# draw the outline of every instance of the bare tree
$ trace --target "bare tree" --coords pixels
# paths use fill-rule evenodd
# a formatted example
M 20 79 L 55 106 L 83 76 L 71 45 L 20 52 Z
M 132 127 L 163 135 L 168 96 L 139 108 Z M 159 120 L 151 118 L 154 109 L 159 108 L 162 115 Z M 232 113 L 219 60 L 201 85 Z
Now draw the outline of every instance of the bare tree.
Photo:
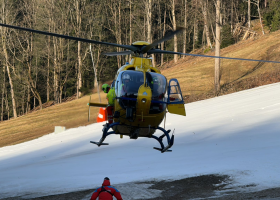
M 145 3 L 146 17 L 147 33 L 147 40 L 150 44 L 151 43 L 153 42 L 152 35 L 152 0 L 146 0 Z M 152 61 L 154 67 L 155 65 L 155 59 L 154 55 L 152 55 L 153 60 Z
M 81 71 L 82 66 L 81 49 L 81 43 L 82 42 L 78 41 L 78 55 L 77 78 L 77 100 L 81 95 L 80 89 L 82 86 L 82 69 Z M 83 0 L 76 0 L 76 18 L 77 22 L 76 27 L 76 36 L 79 37 L 81 36 L 80 31 L 81 33 L 82 25 L 82 15 L 83 9 L 82 11 L 82 6 L 84 6 L 84 4 Z
M 107 0 L 106 3 L 108 5 L 104 5 L 104 7 L 108 16 L 107 28 L 109 29 L 114 36 L 116 40 L 116 43 L 121 44 L 122 44 L 122 26 L 121 22 L 122 16 L 122 1 L 112 0 Z M 122 63 L 121 62 L 121 56 L 118 56 L 117 59 L 118 64 L 118 68 L 120 68 Z M 117 46 L 117 51 L 121 51 L 122 50 L 118 47 Z
M 248 28 L 251 28 L 251 0 L 248 0 Z
M 208 4 L 208 0 L 200 0 L 201 7 L 204 21 L 204 28 L 206 36 L 207 46 L 207 47 L 211 47 L 212 49 L 212 45 L 211 43 L 209 30 L 208 23 L 208 9 L 207 11 Z
M 260 1 L 258 0 L 252 0 L 252 3 L 256 5 L 258 10 L 259 17 L 261 28 L 262 26 L 262 30 L 263 36 L 265 34 L 264 31 L 263 27 L 261 14 L 260 9 L 260 5 L 259 7 Z
M 166 11 L 167 13 L 166 9 L 166 5 L 165 3 L 164 14 L 163 19 L 164 17 L 163 25 L 163 27 L 162 34 L 163 32 L 162 37 L 166 36 L 165 35 L 166 29 Z M 161 54 L 161 65 L 163 65 L 164 58 L 164 54 Z M 162 42 L 161 45 L 161 50 L 164 50 L 164 42 Z
M 152 16 L 152 0 L 146 0 L 145 4 L 146 14 L 147 30 L 147 41 L 150 43 L 152 43 L 152 18 L 151 20 Z
M 171 22 L 172 21 L 173 30 L 176 30 L 177 26 L 176 22 L 175 7 L 175 0 L 171 0 L 172 7 L 171 12 L 172 18 Z M 175 35 L 174 38 L 174 51 L 176 52 L 178 51 L 177 42 L 177 35 Z M 174 54 L 174 62 L 175 64 L 178 60 L 178 55 L 176 54 Z
M 7 70 L 7 74 L 9 79 L 10 89 L 12 101 L 13 113 L 13 117 L 16 118 L 17 118 L 17 114 L 15 96 L 14 90 L 13 79 L 10 70 L 9 57 L 7 47 L 7 40 L 9 32 L 6 27 L 1 27 L 2 42 L 2 46 L 5 60 L 5 66 Z M 1 14 L 2 22 L 5 23 L 9 24 L 9 21 L 8 16 L 10 15 L 9 10 L 12 8 L 10 7 L 6 8 L 6 5 L 10 5 L 4 0 L 2 1 L 1 10 L 2 11 Z M 6 105 L 8 105 L 7 103 Z
M 6 75 L 5 70 L 5 66 L 3 66 L 3 80 L 2 91 L 2 95 L 1 99 L 2 97 L 1 102 L 1 121 L 3 121 L 4 117 L 4 98 L 6 86 L 6 85 L 5 81 L 6 83 L 5 77 Z
M 220 52 L 221 36 L 220 37 L 221 29 L 221 21 L 220 16 L 221 0 L 216 0 L 216 4 L 215 2 L 216 8 L 216 35 L 215 52 L 215 56 L 219 57 L 220 56 Z M 220 90 L 220 58 L 215 58 L 215 76 L 214 81 L 215 91 L 216 95 Z
M 193 10 L 194 14 L 193 25 L 193 50 L 197 47 L 195 46 L 198 40 L 198 24 L 197 13 L 198 13 L 197 9 L 198 5 L 197 4 L 197 0 L 193 0 L 193 8 L 194 12 Z
M 188 13 L 187 4 L 187 0 L 184 0 L 184 27 L 185 29 L 183 33 L 183 53 L 186 53 L 187 43 L 187 28 L 186 30 L 187 26 L 187 19 Z

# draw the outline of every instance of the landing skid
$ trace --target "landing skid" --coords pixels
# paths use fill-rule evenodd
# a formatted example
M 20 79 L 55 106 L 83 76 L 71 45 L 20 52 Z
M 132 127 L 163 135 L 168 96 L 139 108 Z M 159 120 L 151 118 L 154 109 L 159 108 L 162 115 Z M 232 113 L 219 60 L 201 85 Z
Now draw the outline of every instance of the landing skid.
M 168 150 L 173 146 L 174 142 L 174 136 L 172 133 L 171 139 L 169 135 L 170 130 L 166 130 L 160 127 L 159 127 L 155 129 L 157 129 L 161 130 L 164 134 L 159 137 L 152 135 L 151 137 L 155 139 L 160 143 L 161 147 L 162 148 L 154 147 L 154 149 L 158 150 L 162 153 L 166 152 L 170 152 L 173 150 Z M 117 134 L 115 133 L 117 132 L 113 131 L 108 132 L 109 129 L 117 125 L 119 125 L 119 122 L 115 122 L 117 123 L 108 124 L 108 123 L 105 124 L 103 129 L 102 131 L 103 133 L 101 138 L 99 141 L 99 142 L 90 141 L 90 143 L 95 144 L 99 147 L 103 145 L 109 145 L 109 143 L 103 143 L 107 136 L 111 134 Z M 166 136 L 168 145 L 166 146 L 165 147 L 162 141 L 165 136 Z M 131 139 L 136 139 L 132 137 Z
M 90 141 L 90 143 L 96 144 L 99 148 L 102 145 L 109 145 L 109 143 L 103 143 L 103 142 L 106 138 L 108 135 L 116 133 L 114 132 L 116 131 L 112 131 L 108 132 L 108 130 L 114 126 L 119 125 L 119 123 L 117 122 L 115 123 L 109 124 L 107 123 L 105 124 L 102 130 L 103 134 L 102 137 L 99 142 Z
M 103 143 L 90 141 L 90 143 L 96 144 L 98 146 L 105 145 L 109 145 L 109 143 Z
M 155 139 L 160 143 L 161 147 L 161 148 L 155 147 L 153 148 L 162 152 L 160 153 L 169 152 L 173 151 L 168 149 L 171 148 L 173 146 L 174 142 L 174 130 L 171 137 L 171 139 L 169 135 L 170 130 L 166 131 L 166 130 L 160 127 L 156 128 L 164 132 L 164 134 L 159 137 L 152 135 L 151 137 Z M 165 147 L 162 141 L 162 140 L 165 136 L 167 139 L 167 141 L 168 145 L 166 146 Z

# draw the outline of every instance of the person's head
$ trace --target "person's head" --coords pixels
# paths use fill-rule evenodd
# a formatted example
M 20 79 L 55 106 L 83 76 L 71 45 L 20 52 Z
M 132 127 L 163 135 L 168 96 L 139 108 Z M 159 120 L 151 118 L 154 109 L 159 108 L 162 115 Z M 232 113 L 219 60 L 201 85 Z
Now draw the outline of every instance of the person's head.
M 159 88 L 160 86 L 160 82 L 158 77 L 153 77 L 153 79 L 152 83 L 154 88 Z
M 123 77 L 124 83 L 127 84 L 129 83 L 131 79 L 130 80 L 130 75 L 128 74 L 124 74 Z
M 153 86 L 153 90 L 157 91 L 158 92 L 162 92 L 163 88 L 162 89 L 163 85 L 161 83 L 161 79 L 157 77 L 153 77 L 153 81 L 152 82 Z
M 158 77 L 153 77 L 153 84 L 158 85 L 159 85 L 159 81 Z
M 107 177 L 105 177 L 103 182 L 102 186 L 110 186 L 110 179 Z
M 111 87 L 107 84 L 103 84 L 102 87 L 102 91 L 103 89 L 104 93 L 108 93 L 110 88 Z

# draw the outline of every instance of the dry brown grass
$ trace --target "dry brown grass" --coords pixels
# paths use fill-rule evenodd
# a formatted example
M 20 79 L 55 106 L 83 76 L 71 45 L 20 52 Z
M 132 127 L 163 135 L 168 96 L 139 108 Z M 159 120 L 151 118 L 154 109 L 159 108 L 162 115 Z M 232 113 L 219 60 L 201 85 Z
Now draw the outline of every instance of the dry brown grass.
M 213 91 L 214 85 L 214 59 L 198 57 L 187 57 L 179 60 L 179 62 L 173 67 L 171 63 L 167 63 L 163 68 L 162 72 L 168 79 L 177 78 L 180 83 L 182 91 L 185 95 L 198 95 L 202 93 Z M 221 50 L 221 56 L 230 57 L 251 59 L 264 60 L 274 60 L 278 61 L 280 60 L 278 56 L 280 51 L 280 40 L 278 39 L 280 35 L 280 31 L 262 36 L 258 36 L 258 38 L 250 40 L 242 41 L 234 45 L 228 47 Z M 269 72 L 274 73 L 280 66 L 280 64 L 239 61 L 222 59 L 221 64 L 222 75 L 221 78 L 221 85 L 234 82 L 251 77 L 256 76 L 262 73 Z M 214 51 L 207 54 L 210 55 L 214 55 Z
M 96 122 L 96 118 L 99 108 L 92 107 L 91 110 L 90 122 L 88 122 L 88 108 L 87 104 L 89 101 L 90 96 L 85 96 L 79 99 L 67 102 L 49 107 L 45 109 L 38 111 L 13 119 L 6 121 L 0 123 L 0 147 L 11 145 L 34 139 L 42 136 L 49 133 L 54 132 L 54 126 L 65 126 L 67 129 L 81 126 Z M 99 102 L 99 98 L 96 93 L 91 96 L 92 101 Z M 101 96 L 104 104 L 106 101 L 104 92 Z
M 28 114 L 21 117 L 0 123 L 0 147 L 11 145 L 37 138 L 54 131 L 54 126 L 65 126 L 67 129 L 85 125 L 95 122 L 99 108 L 91 108 L 91 119 L 89 123 L 87 119 L 88 113 L 88 108 L 87 104 L 89 100 L 89 96 L 85 96 L 80 99 L 52 106 L 45 109 Z M 209 98 L 213 96 L 214 64 L 214 59 L 197 57 L 187 57 L 180 59 L 176 65 L 170 62 L 162 67 L 162 72 L 168 79 L 175 78 L 179 80 L 183 94 L 188 102 Z M 245 61 L 222 60 L 221 66 L 222 70 L 222 75 L 221 79 L 222 89 L 221 94 L 225 94 L 261 85 L 279 81 L 279 74 L 280 64 L 251 62 Z M 230 57 L 254 59 L 275 60 L 280 61 L 279 57 L 280 49 L 280 31 L 262 36 L 253 40 L 247 40 L 228 47 L 221 50 L 221 56 L 226 56 Z M 97 93 L 91 95 L 92 101 L 99 102 Z M 101 96 L 103 103 L 107 102 L 106 101 L 104 92 Z M 214 52 L 210 52 L 209 55 L 214 55 Z

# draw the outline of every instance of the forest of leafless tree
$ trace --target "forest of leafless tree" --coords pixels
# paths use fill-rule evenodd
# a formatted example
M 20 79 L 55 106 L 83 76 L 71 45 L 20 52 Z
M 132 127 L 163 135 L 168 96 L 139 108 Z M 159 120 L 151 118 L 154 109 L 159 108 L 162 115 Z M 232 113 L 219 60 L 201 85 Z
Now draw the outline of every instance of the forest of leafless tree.
M 233 31 L 237 24 L 250 28 L 251 20 L 258 19 L 265 25 L 270 27 L 272 31 L 279 29 L 280 13 L 278 0 L 145 0 L 141 1 L 131 0 L 62 0 L 58 1 L 52 0 L 0 0 L 0 23 L 29 28 L 44 31 L 101 41 L 122 44 L 130 44 L 136 41 L 145 41 L 152 42 L 163 37 L 178 26 L 185 27 L 183 34 L 177 35 L 171 40 L 160 44 L 157 48 L 187 53 L 199 48 L 208 49 L 223 47 L 237 42 L 239 38 L 233 37 Z M 0 44 L 0 113 L 1 121 L 22 115 L 39 106 L 42 110 L 42 105 L 47 102 L 61 103 L 66 98 L 74 95 L 78 98 L 92 90 L 96 85 L 96 81 L 103 82 L 113 78 L 117 69 L 127 61 L 130 57 L 105 57 L 101 52 L 118 51 L 123 50 L 103 45 L 92 45 L 93 60 L 90 53 L 90 44 L 1 27 L 0 28 L 1 37 Z M 163 65 L 166 60 L 174 59 L 175 63 L 178 59 L 177 55 L 157 55 L 154 59 L 156 66 Z M 221 31 L 221 39 L 217 45 L 216 39 L 217 33 L 217 23 Z M 97 70 L 95 74 L 92 59 Z M 216 17 L 219 10 L 219 18 Z M 94 80 L 95 75 L 98 80 Z

